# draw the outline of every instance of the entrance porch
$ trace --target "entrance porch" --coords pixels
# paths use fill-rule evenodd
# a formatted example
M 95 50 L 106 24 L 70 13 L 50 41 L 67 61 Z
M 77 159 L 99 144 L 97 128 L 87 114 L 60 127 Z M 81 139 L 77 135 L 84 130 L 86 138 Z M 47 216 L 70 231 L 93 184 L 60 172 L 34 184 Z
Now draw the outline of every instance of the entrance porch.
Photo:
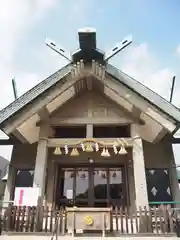
M 86 140 L 93 140 L 91 139 L 60 139 L 50 138 L 48 139 L 40 139 L 38 147 L 33 145 L 17 145 L 14 149 L 6 190 L 5 201 L 14 200 L 14 191 L 16 187 L 31 187 L 36 184 L 41 189 L 39 195 L 42 199 L 44 205 L 51 206 L 86 206 L 103 207 L 115 205 L 123 208 L 127 207 L 133 209 L 146 206 L 149 207 L 149 202 L 165 201 L 169 202 L 173 200 L 178 201 L 176 194 L 179 192 L 175 191 L 176 181 L 175 176 L 173 173 L 174 169 L 169 164 L 169 154 L 172 150 L 166 142 L 154 145 L 143 142 L 143 144 L 139 144 L 139 138 L 124 138 L 127 154 L 115 154 L 112 146 L 116 139 L 94 139 L 94 141 L 103 142 L 108 148 L 110 156 L 106 157 L 101 156 L 103 149 L 102 145 L 97 153 L 96 151 L 90 152 L 82 151 L 80 143 L 77 147 L 76 143 Z M 76 146 L 80 154 L 77 156 L 71 156 L 72 149 Z M 65 143 L 70 146 L 68 154 L 65 154 L 64 148 Z M 55 150 L 60 146 L 62 154 L 58 155 L 54 154 Z M 71 195 L 71 199 L 67 200 L 67 195 Z M 166 147 L 166 153 L 163 151 Z
M 113 149 L 113 144 L 117 143 L 117 139 L 105 139 L 85 138 L 87 139 L 75 140 L 76 139 L 63 141 L 63 139 L 53 140 L 48 140 L 48 146 L 49 146 L 47 167 L 53 165 L 52 169 L 48 169 L 46 174 L 47 182 L 45 189 L 45 199 L 46 203 L 51 202 L 53 206 L 59 207 L 64 206 L 91 207 L 103 207 L 118 206 L 123 208 L 128 207 L 136 208 L 136 201 L 139 206 L 148 206 L 147 192 L 144 161 L 136 165 L 135 149 L 133 152 L 133 142 L 136 142 L 136 139 L 130 138 L 124 138 L 124 142 L 123 146 L 126 145 L 126 148 L 119 148 L 120 144 L 116 146 L 117 153 Z M 137 196 L 135 198 L 139 183 L 142 189 L 142 183 L 143 183 L 145 193 L 143 197 Z M 67 155 L 63 149 L 65 143 L 69 146 Z M 72 156 L 71 154 L 74 150 L 78 151 L 78 155 Z M 99 149 L 94 150 L 97 143 L 99 144 Z M 90 151 L 86 149 L 92 144 L 92 148 Z M 106 154 L 102 154 L 106 145 Z M 81 149 L 82 141 L 84 145 L 84 150 Z M 141 171 L 142 171 L 142 175 L 138 176 Z M 144 201 L 144 203 L 140 203 L 140 201 Z M 60 154 L 57 152 L 60 150 Z

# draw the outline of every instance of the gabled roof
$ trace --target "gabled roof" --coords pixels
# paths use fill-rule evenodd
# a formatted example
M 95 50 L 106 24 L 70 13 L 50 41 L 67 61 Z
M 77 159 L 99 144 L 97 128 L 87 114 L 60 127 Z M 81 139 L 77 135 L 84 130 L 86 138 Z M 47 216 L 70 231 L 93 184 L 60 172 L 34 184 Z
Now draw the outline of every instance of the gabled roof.
M 168 115 L 175 120 L 175 121 L 180 122 L 180 112 L 178 108 L 173 105 L 165 99 L 150 89 L 134 79 L 118 69 L 113 66 L 109 64 L 107 64 L 106 68 L 106 72 L 110 75 L 115 79 L 145 99 L 164 113 Z M 0 125 L 10 117 L 15 114 L 21 109 L 34 100 L 39 96 L 66 76 L 71 70 L 71 64 L 68 64 L 47 78 L 31 89 L 21 96 L 16 100 L 6 107 L 0 111 Z
M 180 122 L 180 110 L 172 104 L 162 97 L 144 85 L 133 78 L 126 74 L 120 70 L 109 64 L 107 66 L 107 73 L 111 75 L 113 77 L 118 81 L 119 81 L 127 87 L 134 91 L 134 92 L 139 94 L 139 95 L 145 99 L 160 110 L 167 114 L 175 120 L 179 122 Z
M 21 96 L 16 100 L 0 111 L 0 124 L 4 122 L 6 120 L 11 116 L 18 112 L 18 111 L 32 101 L 37 97 L 54 85 L 70 72 L 70 64 L 68 64 L 41 82 L 31 89 Z

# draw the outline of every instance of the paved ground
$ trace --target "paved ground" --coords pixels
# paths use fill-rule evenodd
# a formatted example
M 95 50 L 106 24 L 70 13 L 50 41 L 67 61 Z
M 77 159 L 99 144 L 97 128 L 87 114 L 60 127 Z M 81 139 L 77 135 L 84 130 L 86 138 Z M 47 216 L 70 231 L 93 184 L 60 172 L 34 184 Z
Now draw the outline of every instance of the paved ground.
M 171 240 L 176 240 L 180 239 L 176 237 L 126 237 L 122 236 L 124 237 L 110 237 L 104 238 L 102 239 L 111 240 L 121 239 L 130 240 L 136 239 L 143 240 Z M 50 236 L 21 236 L 17 235 L 19 236 L 0 236 L 0 240 L 50 240 Z M 58 240 L 91 240 L 100 240 L 103 238 L 99 237 L 74 237 L 76 238 L 68 237 L 59 237 Z M 53 239 L 55 240 L 55 238 Z

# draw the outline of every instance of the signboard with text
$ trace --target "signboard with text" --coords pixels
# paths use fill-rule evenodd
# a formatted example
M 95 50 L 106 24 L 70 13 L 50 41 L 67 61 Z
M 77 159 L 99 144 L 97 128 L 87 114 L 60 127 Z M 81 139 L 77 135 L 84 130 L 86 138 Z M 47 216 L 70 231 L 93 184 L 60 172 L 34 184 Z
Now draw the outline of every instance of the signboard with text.
M 68 189 L 66 193 L 66 196 L 68 200 L 72 200 L 73 198 L 73 190 L 72 189 Z
M 39 188 L 35 188 L 27 187 L 24 188 L 18 187 L 16 188 L 15 189 L 15 194 L 14 201 L 14 205 L 19 206 L 37 206 L 38 199 L 39 193 Z

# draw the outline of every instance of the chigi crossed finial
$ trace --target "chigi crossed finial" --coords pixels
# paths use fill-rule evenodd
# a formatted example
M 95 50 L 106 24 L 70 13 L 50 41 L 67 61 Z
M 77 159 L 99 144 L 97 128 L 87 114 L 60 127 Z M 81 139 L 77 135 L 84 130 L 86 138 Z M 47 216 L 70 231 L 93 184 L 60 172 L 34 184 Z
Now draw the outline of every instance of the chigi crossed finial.
M 57 44 L 53 41 L 48 39 L 46 39 L 46 45 L 59 54 L 67 60 L 74 63 L 79 62 L 82 60 L 86 63 L 91 62 L 94 60 L 101 64 L 105 63 L 125 48 L 132 43 L 132 37 L 130 36 L 126 37 L 126 38 L 119 42 L 109 51 L 105 52 L 105 53 L 100 50 L 97 48 L 96 37 L 96 29 L 92 28 L 84 28 L 78 30 L 79 42 L 79 49 L 72 53 L 72 54 L 63 47 L 61 45 Z

